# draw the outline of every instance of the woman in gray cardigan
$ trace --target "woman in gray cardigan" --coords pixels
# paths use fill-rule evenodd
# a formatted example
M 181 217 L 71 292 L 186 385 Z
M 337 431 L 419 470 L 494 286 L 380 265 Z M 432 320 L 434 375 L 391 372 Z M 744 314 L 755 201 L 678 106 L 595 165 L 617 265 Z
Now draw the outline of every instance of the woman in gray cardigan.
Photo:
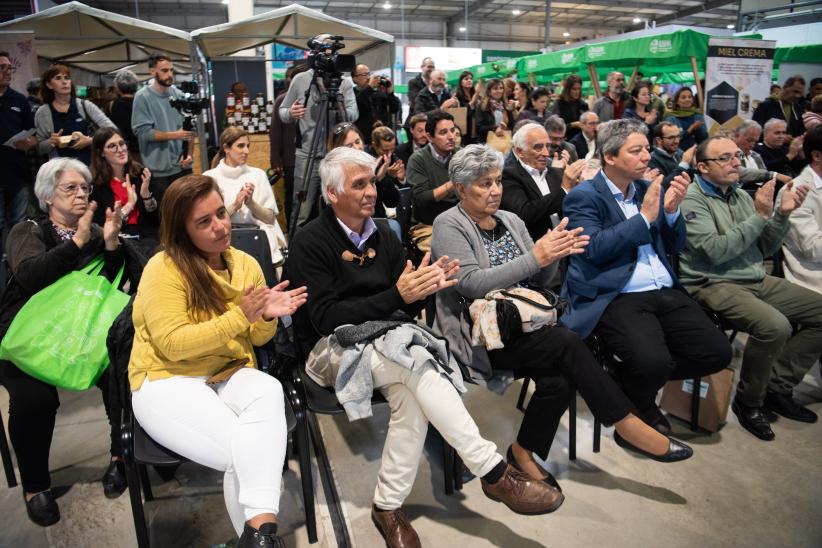
M 522 219 L 512 213 L 498 210 L 502 194 L 501 173 L 504 160 L 499 153 L 483 145 L 469 145 L 454 155 L 449 166 L 449 175 L 461 200 L 459 205 L 439 215 L 433 225 L 432 254 L 436 257 L 444 255 L 459 260 L 458 285 L 438 292 L 436 326 L 449 341 L 452 352 L 463 367 L 468 368 L 474 380 L 487 382 L 506 377 L 529 377 L 535 381 L 536 389 L 526 410 L 517 438 L 508 449 L 509 463 L 536 478 L 558 487 L 552 475 L 535 460 L 534 455 L 545 461 L 560 420 L 577 388 L 598 420 L 616 427 L 615 438 L 619 444 L 662 462 L 684 460 L 692 455 L 690 447 L 659 433 L 637 417 L 631 404 L 613 380 L 601 368 L 577 334 L 561 326 L 547 326 L 530 333 L 517 332 L 503 338 L 504 348 L 493 350 L 471 345 L 471 321 L 467 308 L 474 299 L 481 299 L 490 291 L 518 286 L 546 288 L 557 270 L 557 262 L 565 256 L 583 252 L 589 240 L 577 230 L 566 230 L 567 218 L 534 244 Z

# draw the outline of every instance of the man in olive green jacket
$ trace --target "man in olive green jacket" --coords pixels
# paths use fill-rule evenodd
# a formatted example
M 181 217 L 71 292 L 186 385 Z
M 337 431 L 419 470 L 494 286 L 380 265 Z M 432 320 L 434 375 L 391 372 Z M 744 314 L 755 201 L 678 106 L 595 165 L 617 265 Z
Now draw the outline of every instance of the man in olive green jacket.
M 775 180 L 764 184 L 752 198 L 738 186 L 742 153 L 734 142 L 728 138 L 714 137 L 701 143 L 696 153 L 698 175 L 697 183 L 690 186 L 681 207 L 687 229 L 687 244 L 680 256 L 680 281 L 698 301 L 720 314 L 737 329 L 748 334 L 736 396 L 732 407 L 742 426 L 761 439 L 772 440 L 774 435 L 763 407 L 788 418 L 805 422 L 816 422 L 817 414 L 795 402 L 791 393 L 822 352 L 822 295 L 782 279 L 766 275 L 763 259 L 776 252 L 789 228 L 788 216 L 805 200 L 808 190 L 805 186 L 786 185 L 779 208 L 774 212 L 773 199 Z M 794 335 L 792 323 L 800 326 Z

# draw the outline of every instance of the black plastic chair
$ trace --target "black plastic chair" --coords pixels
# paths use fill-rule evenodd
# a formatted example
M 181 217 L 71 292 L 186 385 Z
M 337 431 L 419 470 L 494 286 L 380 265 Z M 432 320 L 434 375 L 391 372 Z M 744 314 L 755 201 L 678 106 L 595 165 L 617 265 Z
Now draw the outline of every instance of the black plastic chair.
M 168 467 L 180 465 L 188 460 L 164 447 L 152 439 L 142 428 L 131 411 L 130 400 L 123 402 L 124 416 L 121 436 L 128 488 L 137 540 L 139 548 L 149 548 L 151 544 L 143 506 L 143 496 L 147 502 L 154 498 L 146 466 Z M 310 475 L 310 464 L 307 444 L 303 444 L 298 435 L 293 435 L 294 448 L 300 462 L 300 473 L 303 478 Z M 297 413 L 292 407 L 292 398 L 286 392 L 285 410 L 288 433 L 294 433 L 297 423 Z M 267 369 L 270 362 L 263 351 L 256 349 L 261 371 Z M 312 498 L 311 504 L 305 503 L 306 519 L 309 524 L 314 522 L 314 507 Z M 309 540 L 312 544 L 317 541 L 315 528 L 312 539 L 311 525 L 309 525 Z
M 5 472 L 8 487 L 13 488 L 17 486 L 16 474 L 14 470 L 11 452 L 4 425 L 3 426 L 2 412 L 0 412 L 0 454 L 2 458 L 3 467 Z
M 236 248 L 245 252 L 255 258 L 262 268 L 267 287 L 272 287 L 278 283 L 276 272 L 272 264 L 272 259 L 271 250 L 266 232 L 256 226 L 236 225 L 232 228 L 231 239 L 231 245 Z

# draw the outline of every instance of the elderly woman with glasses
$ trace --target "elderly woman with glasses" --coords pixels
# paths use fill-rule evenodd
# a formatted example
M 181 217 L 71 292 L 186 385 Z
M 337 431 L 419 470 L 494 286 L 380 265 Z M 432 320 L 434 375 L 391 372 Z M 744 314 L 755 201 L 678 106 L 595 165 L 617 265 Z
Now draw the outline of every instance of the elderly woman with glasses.
M 98 207 L 94 214 L 93 221 L 101 226 L 105 221 L 105 211 L 117 202 L 122 204 L 123 227 L 122 232 L 128 236 L 156 244 L 159 224 L 158 211 L 158 204 L 150 189 L 151 172 L 133 159 L 128 149 L 128 144 L 122 132 L 118 128 L 105 127 L 97 130 L 92 140 L 92 155 L 91 168 L 94 197 Z
M 665 462 L 683 460 L 691 455 L 691 449 L 655 431 L 636 416 L 630 402 L 611 378 L 602 369 L 577 334 L 563 327 L 549 325 L 530 332 L 512 329 L 510 334 L 500 334 L 502 346 L 488 351 L 485 345 L 473 345 L 471 335 L 472 327 L 467 305 L 492 291 L 520 287 L 547 288 L 562 258 L 584 252 L 589 240 L 579 229 L 566 230 L 567 218 L 534 243 L 524 223 L 516 214 L 499 210 L 503 189 L 501 178 L 503 159 L 501 154 L 483 145 L 469 145 L 455 154 L 449 165 L 449 176 L 460 199 L 459 205 L 438 216 L 433 225 L 432 253 L 434 257 L 448 256 L 459 260 L 458 283 L 437 293 L 437 327 L 450 343 L 450 349 L 463 367 L 467 367 L 474 379 L 492 384 L 506 379 L 527 377 L 535 380 L 536 388 L 527 408 L 517 437 L 508 450 L 508 462 L 535 479 L 541 479 L 558 488 L 555 478 L 543 467 L 560 420 L 576 387 L 596 418 L 605 423 L 614 425 L 619 436 L 650 458 Z
M 40 206 L 47 214 L 42 218 L 19 223 L 12 228 L 7 241 L 8 262 L 12 277 L 2 298 L 2 312 L 0 316 L 0 339 L 4 336 L 16 314 L 33 295 L 72 271 L 80 269 L 102 254 L 105 262 L 104 272 L 110 280 L 114 279 L 124 262 L 124 256 L 118 238 L 122 222 L 120 202 L 106 210 L 104 225 L 99 227 L 92 220 L 98 205 L 89 199 L 91 188 L 91 173 L 82 162 L 67 157 L 47 161 L 38 171 L 34 190 Z M 56 388 L 30 376 L 8 361 L 0 361 L 0 382 L 9 391 L 9 433 L 19 467 L 27 512 L 33 522 L 42 526 L 52 525 L 60 519 L 59 509 L 50 488 L 49 454 L 59 400 Z M 110 498 L 118 497 L 127 486 L 121 457 L 118 402 L 109 402 L 107 371 L 98 382 L 109 419 L 111 439 L 110 444 L 111 462 L 103 477 L 104 494 Z

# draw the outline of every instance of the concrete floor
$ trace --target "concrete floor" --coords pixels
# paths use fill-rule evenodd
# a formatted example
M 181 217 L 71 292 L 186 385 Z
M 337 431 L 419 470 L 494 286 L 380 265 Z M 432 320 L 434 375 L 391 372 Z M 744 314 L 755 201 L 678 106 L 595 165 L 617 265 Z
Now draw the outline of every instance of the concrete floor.
M 476 479 L 454 496 L 444 495 L 439 444 L 431 439 L 415 485 L 405 507 L 426 548 L 472 547 L 609 546 L 723 547 L 732 546 L 815 548 L 822 546 L 822 524 L 818 510 L 822 484 L 822 423 L 810 425 L 782 419 L 775 423 L 776 442 L 761 442 L 740 428 L 732 412 L 720 433 L 693 435 L 682 422 L 672 421 L 676 436 L 695 447 L 694 458 L 679 464 L 661 464 L 630 454 L 613 444 L 612 429 L 603 429 L 602 452 L 592 453 L 592 419 L 583 402 L 579 405 L 577 461 L 568 462 L 566 414 L 546 465 L 562 484 L 567 501 L 555 514 L 537 517 L 518 516 L 485 498 Z M 98 481 L 107 463 L 107 425 L 98 392 L 91 390 L 84 393 L 63 393 L 51 456 L 53 482 L 64 494 L 59 498 L 63 520 L 47 530 L 33 525 L 27 518 L 19 489 L 0 488 L 0 547 L 136 547 L 127 494 L 114 501 L 105 499 Z M 155 547 L 207 547 L 231 540 L 233 532 L 223 506 L 220 474 L 189 463 L 179 469 L 174 480 L 164 483 L 152 474 L 157 500 L 145 505 Z M 355 547 L 379 547 L 383 544 L 370 519 L 369 511 L 387 423 L 387 406 L 381 405 L 371 419 L 349 423 L 345 416 L 321 416 L 320 422 Z M 472 386 L 464 400 L 483 433 L 504 451 L 514 436 L 522 416 L 514 407 L 519 388 L 516 384 L 502 397 Z M 308 546 L 296 463 L 292 461 L 284 480 L 280 530 L 289 546 Z M 822 382 L 817 364 L 797 389 L 797 398 L 822 414 Z M 319 548 L 337 546 L 330 520 L 318 487 Z M 7 393 L 0 388 L 0 408 L 7 420 Z

